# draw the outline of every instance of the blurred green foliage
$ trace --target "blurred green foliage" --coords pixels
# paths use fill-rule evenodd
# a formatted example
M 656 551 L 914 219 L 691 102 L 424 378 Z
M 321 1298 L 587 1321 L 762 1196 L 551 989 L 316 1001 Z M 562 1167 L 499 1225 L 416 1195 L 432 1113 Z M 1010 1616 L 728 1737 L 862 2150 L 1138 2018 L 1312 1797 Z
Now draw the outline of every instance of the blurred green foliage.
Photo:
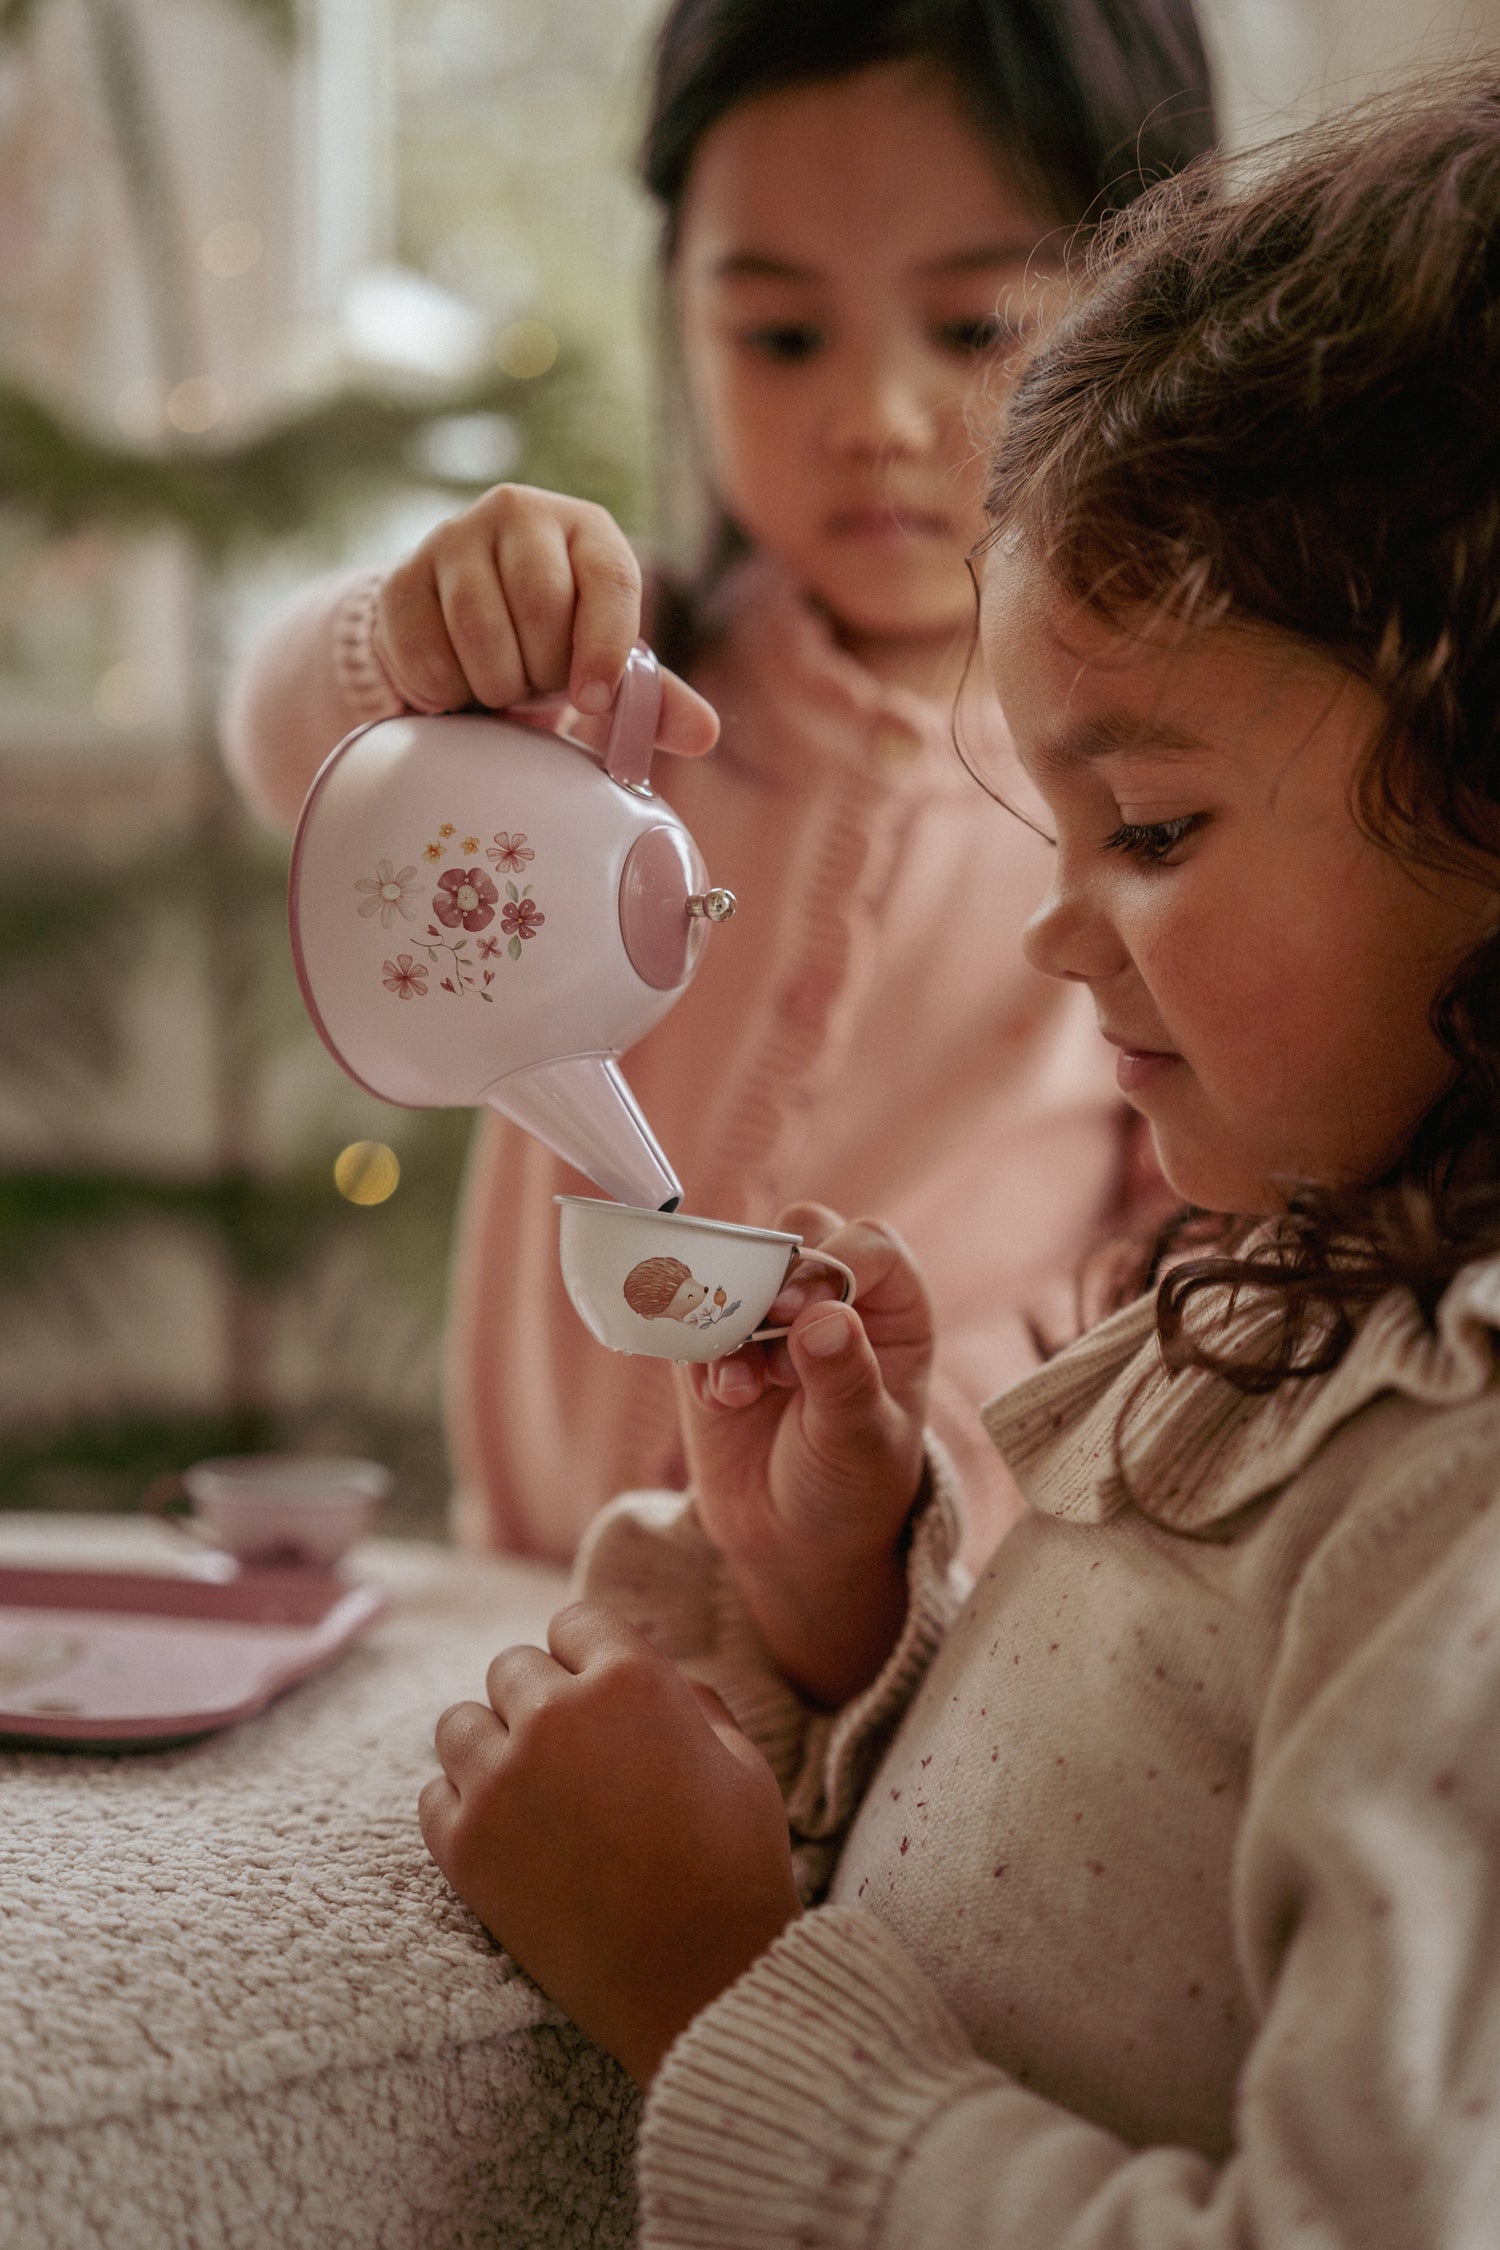
M 442 477 L 418 455 L 418 443 L 434 424 L 459 415 L 499 412 L 515 425 L 518 447 L 513 474 L 519 481 L 567 488 L 628 516 L 634 496 L 632 479 L 605 436 L 596 371 L 566 349 L 545 375 L 525 381 L 502 376 L 409 399 L 353 387 L 279 414 L 268 426 L 234 443 L 145 450 L 124 446 L 65 421 L 21 387 L 0 379 L 0 489 L 8 508 L 45 534 L 67 534 L 87 525 L 127 533 L 178 531 L 212 564 L 302 532 L 315 524 L 327 531 L 384 493 L 419 483 L 463 501 L 483 488 L 477 480 Z
M 11 829 L 0 841 L 0 883 L 6 903 L 6 976 L 0 980 L 0 1037 L 9 1106 L 31 1121 L 20 1142 L 36 1153 L 0 1169 L 0 1347 L 41 1342 L 72 1384 L 32 1407 L 12 1390 L 0 1439 L 0 1507 L 135 1508 L 149 1479 L 212 1452 L 268 1448 L 372 1452 L 398 1473 L 391 1527 L 440 1529 L 447 1484 L 433 1369 L 454 1210 L 471 1124 L 469 1113 L 398 1113 L 353 1092 L 323 1057 L 297 999 L 285 929 L 285 847 L 258 833 L 229 797 L 208 727 L 217 688 L 215 645 L 223 586 L 244 563 L 310 536 L 333 548 L 369 508 L 406 490 L 469 499 L 482 484 L 436 473 L 429 438 L 450 417 L 499 416 L 511 427 L 517 479 L 567 488 L 630 516 L 639 495 L 592 360 L 563 341 L 554 365 L 527 381 L 495 372 L 465 384 L 382 390 L 367 384 L 281 404 L 258 426 L 226 440 L 175 438 L 145 450 L 68 419 L 15 381 L 0 376 L 0 510 L 19 539 L 42 544 L 91 531 L 120 546 L 164 533 L 192 556 L 200 628 L 185 798 L 175 811 L 132 826 L 130 841 L 90 833 L 88 796 L 59 804 L 55 835 Z M 205 1020 L 186 1029 L 185 1051 L 205 1039 L 218 1145 L 190 1164 L 177 1155 L 105 1162 L 95 1128 L 135 1061 L 133 1000 L 165 960 L 191 968 L 182 1003 Z M 169 1407 L 110 1377 L 105 1338 L 134 1304 L 135 1262 L 163 1244 L 186 1249 L 211 1281 L 228 1340 L 222 1394 Z M 339 1146 L 363 1133 L 391 1140 L 402 1158 L 402 1185 L 387 1205 L 357 1209 L 338 1198 L 330 1171 Z M 235 1111 L 263 1106 L 270 1076 L 300 1055 L 301 1128 L 264 1136 Z M 0 36 L 29 29 L 37 5 L 0 0 Z M 293 13 L 278 0 L 241 0 L 282 34 Z

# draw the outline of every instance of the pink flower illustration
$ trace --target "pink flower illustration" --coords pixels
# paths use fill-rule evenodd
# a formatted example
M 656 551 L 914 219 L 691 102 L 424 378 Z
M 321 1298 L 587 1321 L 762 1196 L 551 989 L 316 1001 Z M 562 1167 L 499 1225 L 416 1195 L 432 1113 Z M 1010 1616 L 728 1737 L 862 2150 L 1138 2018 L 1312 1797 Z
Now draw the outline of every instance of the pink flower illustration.
M 400 952 L 394 961 L 386 960 L 383 966 L 383 981 L 385 988 L 404 1000 L 414 996 L 426 996 L 428 988 L 425 980 L 429 972 L 426 965 L 416 963 L 410 954 Z
M 480 868 L 451 869 L 439 877 L 439 887 L 432 900 L 432 910 L 439 922 L 451 930 L 461 925 L 470 932 L 484 929 L 494 918 L 494 906 L 499 894 L 494 885 Z
M 524 898 L 517 902 L 507 903 L 502 910 L 500 927 L 505 934 L 524 940 L 533 937 L 545 920 L 545 915 L 539 912 L 535 900 Z
M 480 957 L 487 959 L 496 957 L 500 951 L 499 941 L 492 937 L 485 937 L 478 941 L 477 951 Z
M 356 911 L 364 918 L 379 914 L 383 928 L 390 928 L 398 913 L 405 920 L 412 919 L 416 910 L 413 903 L 420 890 L 415 864 L 394 872 L 390 859 L 384 859 L 378 864 L 374 877 L 357 879 L 354 888 L 365 895 Z
M 497 868 L 517 873 L 536 856 L 534 850 L 528 846 L 525 832 L 496 832 L 492 846 L 486 849 L 486 856 Z

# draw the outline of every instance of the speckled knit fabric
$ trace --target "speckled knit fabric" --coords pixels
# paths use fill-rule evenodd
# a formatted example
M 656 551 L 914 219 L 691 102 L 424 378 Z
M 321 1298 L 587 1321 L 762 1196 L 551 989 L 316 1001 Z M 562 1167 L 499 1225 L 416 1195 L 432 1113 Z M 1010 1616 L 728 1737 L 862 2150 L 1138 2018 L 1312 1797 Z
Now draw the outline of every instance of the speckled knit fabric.
M 651 2089 L 637 2155 L 642 2250 L 1496 2250 L 1500 2217 L 1500 1258 L 1456 1276 L 1429 1325 L 1404 1291 L 1380 1298 L 1335 1371 L 1249 1397 L 1200 1369 L 1164 1370 L 1148 1301 L 1122 1311 L 986 1411 L 1031 1504 L 956 1615 L 946 1567 L 955 1539 L 940 1462 L 912 1540 L 908 1626 L 883 1675 L 834 1718 L 802 1708 L 752 1633 L 688 1502 L 628 1496 L 602 1517 L 583 1557 L 590 1595 L 618 1603 L 718 1692 L 776 1763 L 801 1852 L 837 1853 L 825 1902 L 803 1916 L 677 2039 Z M 1247 1337 L 1272 1311 L 1247 1299 L 1235 1321 Z
M 324 1675 L 292 1691 L 260 1718 L 188 1748 L 127 1756 L 0 1755 L 0 2245 L 12 2250 L 480 2250 L 624 2250 L 634 2225 L 630 2170 L 637 2101 L 626 2076 L 564 2021 L 493 1945 L 429 1860 L 416 1825 L 415 1796 L 434 1767 L 432 1723 L 445 1703 L 481 1692 L 486 1661 L 506 1642 L 539 1638 L 564 1589 L 560 1575 L 537 1566 L 463 1561 L 441 1548 L 371 1541 L 358 1565 L 391 1592 L 393 1615 Z M 0 1518 L 0 1559 L 33 1560 L 71 1544 L 77 1556 L 155 1567 L 162 1535 L 147 1526 Z

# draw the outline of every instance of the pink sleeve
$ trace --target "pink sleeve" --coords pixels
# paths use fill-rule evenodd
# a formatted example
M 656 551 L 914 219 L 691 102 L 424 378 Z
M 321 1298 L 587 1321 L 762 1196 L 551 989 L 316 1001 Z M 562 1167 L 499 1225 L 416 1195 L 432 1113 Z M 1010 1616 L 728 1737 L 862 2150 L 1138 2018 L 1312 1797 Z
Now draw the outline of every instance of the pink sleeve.
M 374 652 L 373 628 L 380 573 L 362 572 L 323 579 L 302 590 L 274 619 L 234 667 L 224 699 L 222 722 L 226 762 L 249 802 L 273 824 L 292 828 L 312 780 L 327 754 L 356 726 L 398 713 L 407 707 Z

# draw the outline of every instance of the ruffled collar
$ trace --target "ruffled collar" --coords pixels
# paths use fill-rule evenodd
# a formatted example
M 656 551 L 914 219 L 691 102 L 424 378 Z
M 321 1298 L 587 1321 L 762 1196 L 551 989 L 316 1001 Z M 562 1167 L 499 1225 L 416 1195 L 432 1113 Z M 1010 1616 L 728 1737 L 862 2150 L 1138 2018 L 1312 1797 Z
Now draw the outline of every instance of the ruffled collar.
M 1453 1278 L 1430 1327 L 1409 1292 L 1395 1288 L 1374 1302 L 1340 1364 L 1325 1376 L 1285 1382 L 1268 1395 L 1247 1395 L 1206 1370 L 1189 1367 L 1170 1375 L 1162 1364 L 1154 1333 L 1154 1297 L 1141 1298 L 982 1409 L 984 1425 L 1033 1508 L 1074 1523 L 1102 1523 L 1141 1495 L 1154 1520 L 1185 1532 L 1206 1528 L 1278 1488 L 1301 1469 L 1339 1426 L 1381 1394 L 1399 1394 L 1435 1408 L 1472 1401 L 1500 1378 L 1500 1257 L 1466 1266 Z M 1230 1335 L 1251 1344 L 1276 1320 L 1274 1303 L 1263 1294 L 1236 1314 Z
M 702 668 L 693 674 L 726 721 L 721 753 L 776 765 L 792 749 L 800 763 L 810 754 L 857 760 L 862 772 L 889 787 L 919 781 L 924 794 L 943 786 L 973 798 L 975 786 L 955 751 L 952 705 L 882 681 L 838 643 L 826 616 L 782 566 L 769 557 L 755 552 L 734 566 L 715 589 L 704 611 Z M 977 740 L 987 775 L 992 767 L 1009 786 L 1021 772 L 997 705 L 977 684 L 963 699 L 962 733 Z M 752 708 L 762 721 L 740 740 L 735 713 Z

